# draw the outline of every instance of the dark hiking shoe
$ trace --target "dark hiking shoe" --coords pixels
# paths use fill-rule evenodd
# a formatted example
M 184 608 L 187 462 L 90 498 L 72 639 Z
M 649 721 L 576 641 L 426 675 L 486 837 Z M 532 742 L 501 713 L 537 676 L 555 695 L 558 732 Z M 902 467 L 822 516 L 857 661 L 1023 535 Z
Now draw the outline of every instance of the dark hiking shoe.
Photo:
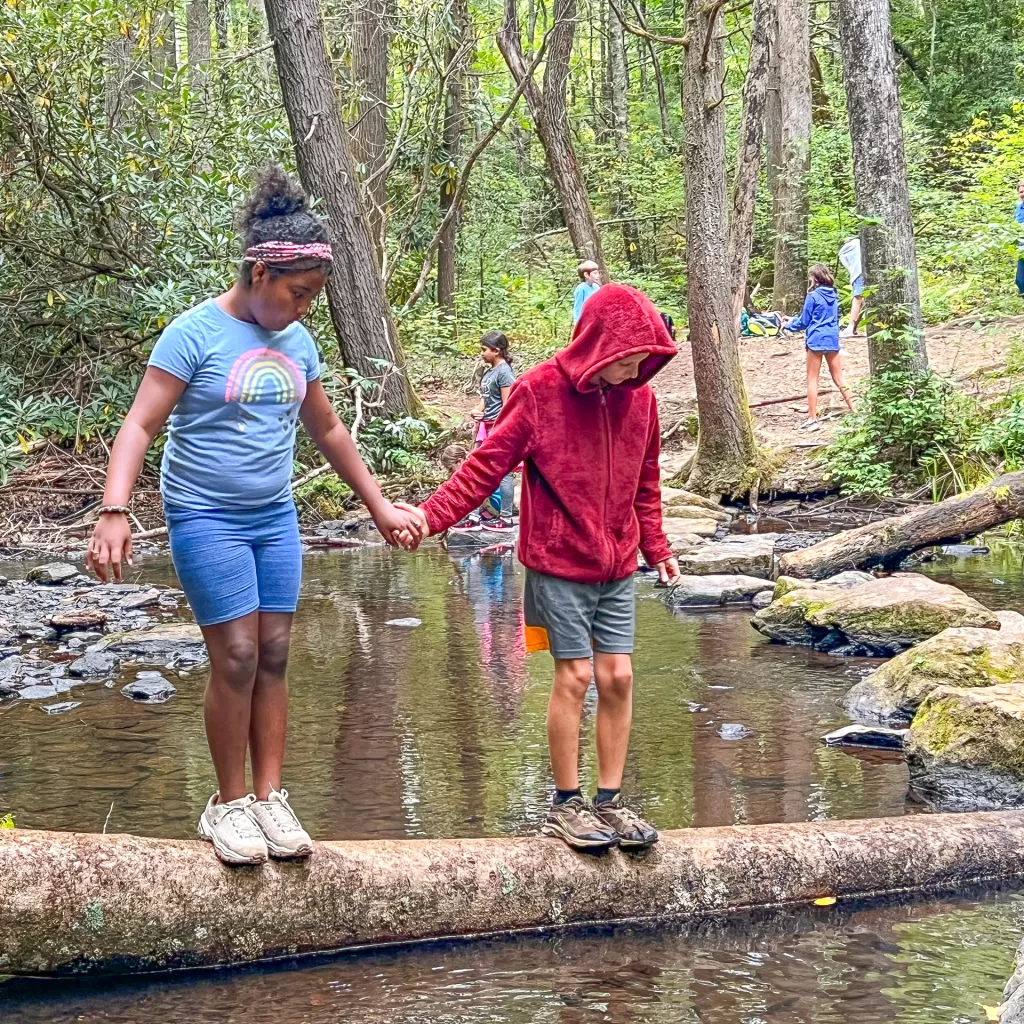
M 621 802 L 621 794 L 617 794 L 612 800 L 593 805 L 593 812 L 597 819 L 609 828 L 614 829 L 618 835 L 620 848 L 625 850 L 646 848 L 657 842 L 659 837 L 656 829 L 628 807 Z
M 542 834 L 561 838 L 571 847 L 578 850 L 599 851 L 615 846 L 619 841 L 619 837 L 614 829 L 598 819 L 582 797 L 576 796 L 560 804 L 553 804 L 541 829 Z

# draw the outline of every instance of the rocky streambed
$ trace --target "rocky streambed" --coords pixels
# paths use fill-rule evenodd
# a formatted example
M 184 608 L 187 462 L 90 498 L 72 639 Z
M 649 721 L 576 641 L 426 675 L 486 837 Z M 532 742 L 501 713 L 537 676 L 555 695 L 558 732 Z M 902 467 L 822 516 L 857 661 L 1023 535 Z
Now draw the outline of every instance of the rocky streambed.
M 177 691 L 171 679 L 206 661 L 206 651 L 199 628 L 185 619 L 187 611 L 181 591 L 167 587 L 125 583 L 102 584 L 69 563 L 59 562 L 32 568 L 25 579 L 0 578 L 0 699 L 37 701 L 44 712 L 57 715 L 79 706 L 73 695 L 76 687 L 122 683 L 121 694 L 132 700 L 155 703 L 169 699 Z

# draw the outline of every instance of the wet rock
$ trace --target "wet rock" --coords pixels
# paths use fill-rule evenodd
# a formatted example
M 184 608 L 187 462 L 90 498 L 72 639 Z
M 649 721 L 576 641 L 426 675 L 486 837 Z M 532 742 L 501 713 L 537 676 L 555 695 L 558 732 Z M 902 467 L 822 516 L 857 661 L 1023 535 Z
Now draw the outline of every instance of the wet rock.
M 906 746 L 912 789 L 936 809 L 954 811 L 975 809 L 982 810 L 1024 806 L 1024 686 L 1017 684 L 1002 684 L 994 686 L 972 689 L 939 686 L 924 699 L 910 727 Z
M 177 692 L 173 684 L 158 673 L 140 673 L 136 679 L 122 687 L 121 693 L 127 697 L 138 702 L 151 703 L 164 703 Z
M 109 634 L 96 645 L 96 652 L 107 652 L 143 663 L 165 665 L 169 663 L 179 665 L 204 663 L 208 660 L 206 648 L 200 628 L 192 623 L 165 623 L 142 629 Z
M 777 581 L 774 602 L 754 615 L 751 624 L 774 641 L 813 646 L 820 649 L 879 656 L 893 655 L 950 627 L 999 628 L 999 620 L 993 612 L 955 588 L 915 574 L 899 574 L 848 587 L 809 582 L 788 590 L 782 579 Z M 779 596 L 781 583 L 784 592 Z
M 161 591 L 155 588 L 153 588 L 140 593 L 127 595 L 120 600 L 120 607 L 125 610 L 136 610 L 156 605 L 161 603 Z M 176 600 L 173 605 L 176 606 Z
M 105 677 L 113 674 L 118 668 L 120 660 L 115 654 L 108 652 L 90 652 L 72 662 L 68 670 L 71 676 L 79 678 L 92 678 Z
M 905 729 L 892 729 L 879 726 L 872 727 L 856 724 L 837 729 L 823 737 L 823 742 L 830 746 L 852 746 L 902 750 L 907 732 Z
M 771 593 L 771 584 L 765 580 L 754 576 L 740 575 L 684 575 L 667 593 L 665 601 L 674 608 L 718 607 L 727 604 L 750 603 L 757 594 L 764 592 Z
M 1015 960 L 1015 971 L 1005 985 L 998 1017 L 999 1024 L 1024 1024 L 1024 940 L 1017 949 Z
M 66 563 L 51 563 L 46 565 L 35 567 L 29 571 L 26 578 L 29 582 L 48 586 L 66 584 L 79 576 L 79 570 L 73 565 Z
M 663 518 L 663 525 L 668 541 L 674 552 L 690 546 L 693 542 L 693 538 L 707 538 L 714 537 L 718 530 L 720 525 L 719 521 L 709 518 L 694 519 L 670 518 Z
M 503 543 L 514 545 L 518 538 L 519 529 L 517 524 L 511 529 L 491 530 L 484 528 L 478 531 L 449 531 L 446 538 L 446 544 L 449 551 L 456 552 L 470 552 L 494 546 Z
M 709 498 L 681 488 L 666 487 L 661 487 L 661 498 L 663 510 L 667 513 L 669 509 L 686 506 L 700 508 L 713 513 L 724 514 L 727 519 L 732 518 L 733 513 L 723 507 L 717 502 Z M 710 518 L 717 518 L 716 514 Z
M 45 713 L 53 715 L 64 713 L 80 706 L 81 702 L 77 701 L 66 701 L 50 705 L 45 705 L 40 709 Z
M 105 625 L 108 620 L 107 613 L 97 608 L 77 608 L 56 613 L 49 620 L 52 627 L 61 631 L 86 630 Z
M 944 555 L 959 557 L 965 557 L 988 554 L 990 550 L 987 546 L 979 545 L 958 544 L 942 545 L 941 550 Z
M 769 579 L 773 576 L 775 538 L 771 535 L 746 535 L 730 537 L 713 544 L 706 544 L 692 552 L 680 552 L 677 556 L 682 574 L 689 575 L 739 575 Z
M 36 684 L 21 688 L 18 692 L 19 698 L 30 700 L 47 699 L 57 696 L 58 692 L 58 688 L 54 685 L 42 685 Z
M 752 600 L 752 606 L 756 611 L 766 607 L 772 603 L 774 593 L 770 590 L 761 590 L 755 594 Z
M 844 699 L 845 710 L 855 719 L 895 725 L 908 725 L 926 696 L 939 686 L 966 688 L 986 687 L 1006 683 L 1024 683 L 1024 618 L 1016 612 L 996 612 L 1001 629 L 958 627 L 946 629 L 898 655 L 851 689 Z
M 404 618 L 399 618 L 387 621 L 385 624 L 389 626 L 404 628 L 415 628 L 422 625 L 422 620 L 414 617 L 408 617 Z
M 720 737 L 725 740 L 740 740 L 748 738 L 754 734 L 752 730 L 743 724 L 737 723 L 725 723 L 720 726 L 717 732 Z
M 22 672 L 22 657 L 15 655 L 3 659 L 0 663 L 0 696 L 8 696 L 18 691 Z
M 776 600 L 793 590 L 810 585 L 847 589 L 873 582 L 876 578 L 870 573 L 858 570 L 848 570 L 821 581 L 810 581 L 793 577 L 781 576 L 776 580 L 774 596 Z

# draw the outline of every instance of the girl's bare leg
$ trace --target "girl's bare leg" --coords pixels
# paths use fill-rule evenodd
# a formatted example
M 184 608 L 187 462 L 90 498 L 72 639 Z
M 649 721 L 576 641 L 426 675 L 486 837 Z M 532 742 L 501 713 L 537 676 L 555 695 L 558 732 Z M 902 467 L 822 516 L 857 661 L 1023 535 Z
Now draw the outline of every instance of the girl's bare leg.
M 818 384 L 822 353 L 806 350 L 807 400 L 808 404 L 808 418 L 814 420 L 817 414 Z
M 825 358 L 832 380 L 840 392 L 849 410 L 853 412 L 854 408 L 848 387 L 845 384 L 842 373 L 841 356 L 839 351 L 825 353 Z
M 286 677 L 292 614 L 261 612 L 259 616 L 258 637 L 258 660 L 252 698 L 249 732 L 249 747 L 254 792 L 258 800 L 267 801 L 271 790 L 280 791 L 287 725 L 288 686 Z

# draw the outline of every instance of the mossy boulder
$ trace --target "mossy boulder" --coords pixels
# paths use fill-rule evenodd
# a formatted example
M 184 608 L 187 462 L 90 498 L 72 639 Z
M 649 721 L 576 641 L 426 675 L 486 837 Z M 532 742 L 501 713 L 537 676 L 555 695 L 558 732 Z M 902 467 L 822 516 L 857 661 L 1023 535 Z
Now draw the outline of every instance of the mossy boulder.
M 752 626 L 776 642 L 804 644 L 836 653 L 891 656 L 950 627 L 999 628 L 1000 622 L 993 612 L 955 588 L 916 574 L 897 574 L 848 587 L 819 583 L 809 583 L 786 591 L 767 607 L 757 612 L 751 620 Z
M 1001 629 L 962 627 L 949 628 L 899 654 L 850 690 L 844 701 L 847 711 L 854 719 L 898 726 L 909 724 L 924 698 L 938 687 L 976 688 L 1011 683 L 1024 683 L 1024 617 L 1014 612 L 996 612 L 1001 624 Z
M 912 789 L 934 807 L 946 810 L 990 809 L 1024 806 L 1024 685 L 1009 683 L 980 688 L 936 687 L 922 702 L 911 724 L 906 743 Z

